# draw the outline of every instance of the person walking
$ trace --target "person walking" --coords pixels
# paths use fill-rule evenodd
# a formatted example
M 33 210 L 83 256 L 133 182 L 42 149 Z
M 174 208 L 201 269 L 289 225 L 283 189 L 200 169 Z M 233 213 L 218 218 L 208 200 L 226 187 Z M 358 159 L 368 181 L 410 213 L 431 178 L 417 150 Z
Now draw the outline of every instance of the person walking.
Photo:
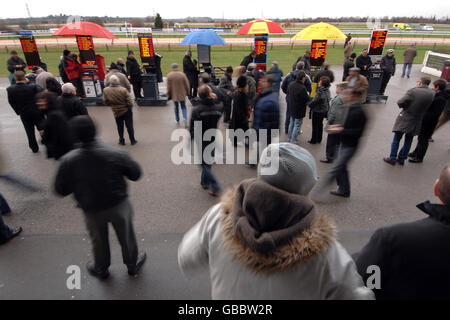
M 198 78 L 199 72 L 196 66 L 192 60 L 192 52 L 189 50 L 187 50 L 183 59 L 183 71 L 189 81 L 190 88 L 189 91 L 189 99 L 193 99 L 193 98 L 197 97 L 198 83 Z
M 23 59 L 20 58 L 16 50 L 12 50 L 10 53 L 10 57 L 7 61 L 7 68 L 9 72 L 9 76 L 8 77 L 11 85 L 15 84 L 15 82 L 14 75 L 15 71 L 22 71 L 25 73 L 26 64 Z
M 36 71 L 36 75 L 35 83 L 43 89 L 43 90 L 47 90 L 47 80 L 50 78 L 54 78 L 53 74 L 44 70 L 43 68 L 39 67 L 38 68 Z
M 329 103 L 331 99 L 329 90 L 330 84 L 330 79 L 327 77 L 323 77 L 319 80 L 317 92 L 313 99 L 309 105 L 311 111 L 312 125 L 312 134 L 311 138 L 307 143 L 314 144 L 321 143 L 322 139 L 323 131 L 323 120 L 327 117 L 327 113 L 329 109 Z
M 450 266 L 450 258 L 447 254 L 450 249 L 450 232 L 448 227 L 450 223 L 450 162 L 442 170 L 432 189 L 437 200 L 435 204 L 428 201 L 420 203 L 415 207 L 425 214 L 424 218 L 416 221 L 384 227 L 376 230 L 368 242 L 359 253 L 355 254 L 358 271 L 365 283 L 372 274 L 366 272 L 369 266 L 377 266 L 381 272 L 379 287 L 373 289 L 377 300 L 409 300 L 413 301 L 434 300 L 450 300 L 450 293 L 448 289 L 450 285 L 450 277 L 448 273 Z
M 134 52 L 130 50 L 128 53 L 126 64 L 127 71 L 128 77 L 132 86 L 133 86 L 133 90 L 135 98 L 135 100 L 143 98 L 141 93 L 142 87 L 142 69 L 138 62 L 137 61 L 134 55 Z
M 439 119 L 439 118 L 443 111 L 450 98 L 450 95 L 446 91 L 446 81 L 442 79 L 439 79 L 433 82 L 433 90 L 435 91 L 435 95 L 433 101 L 430 106 L 427 110 L 422 120 L 421 128 L 416 148 L 412 153 L 408 154 L 409 162 L 418 163 L 422 163 L 427 151 L 429 143 L 429 140 L 432 136 Z
M 314 192 L 313 199 L 320 199 L 324 197 L 326 188 L 336 179 L 338 189 L 330 191 L 331 195 L 350 198 L 351 190 L 348 164 L 356 154 L 359 144 L 360 139 L 364 132 L 368 120 L 365 112 L 361 104 L 361 92 L 354 89 L 349 89 L 344 92 L 345 112 L 347 114 L 342 124 L 335 124 L 327 126 L 327 133 L 338 134 L 341 143 L 338 156 L 331 168 L 325 176 L 319 187 Z
M 113 74 L 114 75 L 118 78 L 121 86 L 125 88 L 131 93 L 131 85 L 127 77 L 119 68 L 117 64 L 113 63 L 112 62 L 108 73 L 106 74 L 104 83 L 107 88 L 110 84 L 110 78 Z
M 394 55 L 394 51 L 393 49 L 389 49 L 386 54 L 381 60 L 380 67 L 382 71 L 383 72 L 382 77 L 381 85 L 379 94 L 384 95 L 387 85 L 392 75 L 393 76 L 394 76 L 396 69 L 396 60 Z
M 298 146 L 287 143 L 269 145 L 262 153 L 260 164 L 270 163 L 274 154 L 279 155 L 279 170 L 274 174 L 264 166 L 259 165 L 257 177 L 241 181 L 239 185 L 226 192 L 220 203 L 211 207 L 198 223 L 185 234 L 178 248 L 178 261 L 179 267 L 185 276 L 195 275 L 206 266 L 210 274 L 212 299 L 240 300 L 305 299 L 319 300 L 375 299 L 372 291 L 365 287 L 352 259 L 336 238 L 335 224 L 331 218 L 319 214 L 318 209 L 308 194 L 317 181 L 317 170 L 314 157 L 306 150 Z
M 347 88 L 347 82 L 341 82 L 336 85 L 336 96 L 332 99 L 330 103 L 330 107 L 327 115 L 327 119 L 326 130 L 327 130 L 329 126 L 338 124 L 342 125 L 345 120 L 345 111 L 343 93 Z M 326 154 L 324 158 L 320 160 L 320 162 L 327 163 L 332 163 L 336 157 L 337 152 L 340 144 L 340 137 L 338 134 L 328 133 L 327 137 L 326 148 Z
M 288 132 L 290 123 L 289 103 L 288 90 L 289 84 L 295 81 L 297 76 L 300 71 L 304 71 L 304 62 L 300 61 L 299 61 L 296 66 L 296 70 L 290 73 L 284 78 L 282 83 L 281 85 L 281 89 L 285 94 L 286 105 L 285 126 L 285 133 L 287 136 Z M 309 94 L 312 92 L 312 82 L 310 77 L 306 74 L 306 76 L 304 84 Z
M 271 68 L 267 73 L 273 75 L 275 80 L 274 89 L 273 89 L 278 95 L 280 92 L 281 84 L 283 76 L 283 72 L 279 67 L 279 65 L 277 61 L 273 61 L 272 63 L 272 67 Z
M 430 77 L 422 77 L 417 83 L 415 88 L 408 90 L 407 92 L 397 103 L 402 110 L 396 120 L 393 128 L 394 136 L 391 146 L 390 156 L 382 159 L 391 166 L 397 164 L 404 165 L 404 161 L 406 160 L 411 147 L 412 141 L 415 136 L 420 134 L 423 117 L 433 100 L 434 96 L 434 91 L 428 87 L 431 81 Z M 398 152 L 400 142 L 403 136 L 405 136 L 404 143 L 402 149 Z
M 404 78 L 406 74 L 407 78 L 410 78 L 412 66 L 414 59 L 417 55 L 417 50 L 414 44 L 410 44 L 412 45 L 403 52 L 404 59 L 402 75 L 401 77 Z
M 124 126 L 126 126 L 128 133 L 131 145 L 135 145 L 137 142 L 134 135 L 133 116 L 132 109 L 134 105 L 130 92 L 125 88 L 121 86 L 119 78 L 115 75 L 109 76 L 109 86 L 103 90 L 103 101 L 106 106 L 110 106 L 112 110 L 116 122 L 119 139 L 118 145 L 125 145 L 124 132 Z
M 370 56 L 368 54 L 368 49 L 363 49 L 362 53 L 361 54 L 356 60 L 356 68 L 357 66 L 360 70 L 360 75 L 364 76 L 364 77 L 368 78 L 369 74 L 369 69 L 372 65 L 372 61 Z
M 343 74 L 342 81 L 346 81 L 346 80 L 349 75 L 349 71 L 350 69 L 355 67 L 354 61 L 356 57 L 356 54 L 352 52 L 348 59 L 345 60 L 343 67 Z
M 169 100 L 173 100 L 174 104 L 174 108 L 175 118 L 178 125 L 180 120 L 179 113 L 179 106 L 180 104 L 185 125 L 187 127 L 187 113 L 185 99 L 189 94 L 190 88 L 189 81 L 185 74 L 179 71 L 179 67 L 177 63 L 173 63 L 171 67 L 172 71 L 167 75 L 167 96 Z
M 36 103 L 39 109 L 47 116 L 41 125 L 41 131 L 42 143 L 47 147 L 47 158 L 53 158 L 58 161 L 63 156 L 74 148 L 74 140 L 66 117 L 62 109 L 58 107 L 56 100 L 57 96 L 51 92 L 44 91 L 36 94 Z
M 36 140 L 35 131 L 35 127 L 38 131 L 42 130 L 40 126 L 44 118 L 38 107 L 37 109 L 35 98 L 38 93 L 42 91 L 40 87 L 34 84 L 28 84 L 26 81 L 24 72 L 19 70 L 14 73 L 15 84 L 7 88 L 8 102 L 16 113 L 16 114 L 20 116 L 22 122 L 28 139 L 28 144 L 33 153 L 36 153 L 40 150 Z
M 228 66 L 224 74 L 221 78 L 219 83 L 219 87 L 223 92 L 224 100 L 224 117 L 223 121 L 225 122 L 229 122 L 230 121 L 232 102 L 232 95 L 235 89 L 235 88 L 232 81 L 233 69 L 231 66 Z
M 297 138 L 300 133 L 303 120 L 306 114 L 307 103 L 309 102 L 309 95 L 306 88 L 304 84 L 306 79 L 306 74 L 304 71 L 300 71 L 297 75 L 296 81 L 290 83 L 288 89 L 289 106 L 290 123 L 288 133 L 288 142 L 293 144 L 297 144 Z
M 252 51 L 248 56 L 244 57 L 245 58 L 241 61 L 240 66 L 245 66 L 247 69 L 249 64 L 254 62 L 254 58 L 256 57 L 256 51 Z
M 78 61 L 76 55 L 72 53 L 68 50 L 64 50 L 63 67 L 68 80 L 70 82 L 74 85 L 77 90 L 77 95 L 81 97 L 85 96 L 84 92 L 83 85 L 81 81 L 81 74 L 82 66 Z
M 126 178 L 132 181 L 137 181 L 141 175 L 141 169 L 138 163 L 131 158 L 125 151 L 104 145 L 96 140 L 96 128 L 92 119 L 88 116 L 77 116 L 70 121 L 75 138 L 81 142 L 81 147 L 72 151 L 64 156 L 57 171 L 54 184 L 54 189 L 57 194 L 64 197 L 73 194 L 78 205 L 83 211 L 86 224 L 92 242 L 94 261 L 89 261 L 86 266 L 89 273 L 94 276 L 105 280 L 109 275 L 110 257 L 110 249 L 108 235 L 108 225 L 111 223 L 115 231 L 122 249 L 123 262 L 127 266 L 128 274 L 133 276 L 137 274 L 146 260 L 146 253 L 138 253 L 138 247 L 133 225 L 133 208 L 128 198 Z
M 352 55 L 355 43 L 353 39 L 352 41 L 351 35 L 350 37 L 349 35 L 345 41 L 344 48 L 344 62 L 348 60 L 350 57 Z M 355 53 L 355 57 L 356 59 L 356 55 Z
M 358 67 L 354 67 L 349 70 L 349 76 L 347 77 L 345 82 L 349 83 L 348 84 L 348 87 L 361 92 L 361 102 L 363 103 L 367 102 L 366 101 L 368 86 L 368 82 L 367 78 L 360 74 L 360 70 Z
M 67 120 L 69 120 L 76 116 L 81 115 L 88 115 L 87 109 L 84 105 L 80 98 L 76 94 L 76 89 L 72 83 L 65 83 L 61 88 L 62 92 L 62 96 L 58 97 L 56 102 L 58 106 L 58 108 L 62 110 L 66 116 Z
M 237 89 L 233 94 L 233 98 L 231 118 L 229 129 L 233 129 L 235 131 L 241 129 L 245 132 L 249 129 L 249 116 L 248 111 L 249 107 L 248 90 L 247 78 L 242 74 L 237 80 Z M 240 141 L 236 137 L 232 140 L 234 146 L 245 141 Z
M 210 129 L 217 129 L 217 125 L 218 121 L 222 115 L 222 110 L 223 106 L 220 104 L 216 104 L 216 97 L 212 92 L 210 87 L 206 85 L 202 85 L 198 91 L 200 100 L 197 106 L 195 106 L 191 114 L 190 127 L 190 131 L 191 137 L 197 145 L 198 149 L 201 153 L 202 165 L 201 184 L 203 189 L 208 191 L 211 196 L 217 196 L 220 192 L 220 186 L 212 171 L 211 167 L 214 160 L 214 156 L 208 157 L 205 158 L 204 150 L 213 142 L 204 141 L 203 137 L 206 131 Z M 195 127 L 199 125 L 201 126 L 201 137 L 195 136 Z

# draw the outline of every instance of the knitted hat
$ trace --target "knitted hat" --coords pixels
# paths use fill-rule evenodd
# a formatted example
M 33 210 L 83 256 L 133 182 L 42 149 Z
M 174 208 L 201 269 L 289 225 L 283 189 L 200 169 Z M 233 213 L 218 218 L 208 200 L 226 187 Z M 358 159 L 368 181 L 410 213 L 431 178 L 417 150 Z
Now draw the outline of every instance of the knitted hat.
M 294 144 L 284 142 L 270 145 L 263 150 L 260 159 L 258 166 L 258 178 L 275 187 L 291 193 L 304 195 L 308 195 L 316 183 L 318 178 L 315 158 L 305 149 Z
M 245 88 L 245 87 L 247 84 L 247 80 L 246 76 L 240 76 L 237 80 L 237 87 L 240 88 Z

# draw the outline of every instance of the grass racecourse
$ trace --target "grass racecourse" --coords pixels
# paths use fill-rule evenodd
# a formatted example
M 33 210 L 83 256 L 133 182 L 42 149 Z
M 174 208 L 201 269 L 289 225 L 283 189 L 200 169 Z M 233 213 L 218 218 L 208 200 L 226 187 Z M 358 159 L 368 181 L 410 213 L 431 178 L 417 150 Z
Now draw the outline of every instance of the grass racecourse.
M 234 67 L 239 65 L 244 56 L 250 52 L 250 46 L 242 47 L 228 46 L 226 47 L 212 47 L 211 58 L 213 65 L 218 66 L 226 66 L 230 65 Z M 269 64 L 273 61 L 278 61 L 281 69 L 287 74 L 291 69 L 298 56 L 303 54 L 309 46 L 296 46 L 293 51 L 290 46 L 269 46 L 268 62 Z M 181 67 L 184 54 L 187 47 L 156 47 L 154 50 L 162 56 L 162 71 L 165 76 L 170 70 L 170 65 L 174 62 L 178 62 Z M 49 71 L 55 75 L 59 75 L 58 70 L 58 66 L 62 52 L 66 47 L 59 47 L 39 48 L 40 52 L 41 60 L 47 63 Z M 96 53 L 104 56 L 106 64 L 108 65 L 119 57 L 126 58 L 128 47 L 105 47 L 97 46 Z M 341 65 L 343 62 L 343 45 L 337 45 L 333 47 L 330 43 L 327 50 L 326 61 L 333 65 Z M 450 53 L 450 46 L 417 46 L 418 54 L 414 63 L 422 63 L 426 51 L 429 50 L 440 52 Z M 10 55 L 3 47 L 0 51 L 0 65 L 4 66 L 0 70 L 0 77 L 8 77 L 6 62 Z M 408 47 L 404 45 L 396 45 L 395 50 L 397 64 L 403 63 L 403 51 Z M 365 46 L 355 46 L 354 50 L 358 55 Z M 193 58 L 197 58 L 196 46 L 192 46 Z M 130 47 L 128 48 L 133 50 L 137 56 L 139 52 L 138 47 Z M 74 52 L 78 52 L 78 49 L 69 47 Z M 20 56 L 24 58 L 22 51 L 18 50 Z M 393 46 L 386 46 L 385 51 Z

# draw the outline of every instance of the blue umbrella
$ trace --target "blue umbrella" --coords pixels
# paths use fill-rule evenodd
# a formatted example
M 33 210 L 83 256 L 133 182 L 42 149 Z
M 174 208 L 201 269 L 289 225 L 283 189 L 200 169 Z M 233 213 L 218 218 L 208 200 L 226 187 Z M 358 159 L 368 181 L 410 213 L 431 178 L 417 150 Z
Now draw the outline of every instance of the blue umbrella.
M 223 38 L 218 35 L 214 30 L 200 30 L 198 31 L 194 31 L 190 33 L 184 38 L 180 44 L 183 45 L 191 45 L 195 44 L 202 45 L 206 45 L 210 46 L 215 45 L 226 45 L 226 43 Z

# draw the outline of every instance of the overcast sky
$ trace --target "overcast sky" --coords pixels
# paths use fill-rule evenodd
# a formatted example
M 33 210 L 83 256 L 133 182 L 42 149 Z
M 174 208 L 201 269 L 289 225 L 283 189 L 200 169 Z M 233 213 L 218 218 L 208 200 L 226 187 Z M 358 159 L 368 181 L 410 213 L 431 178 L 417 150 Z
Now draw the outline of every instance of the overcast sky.
M 15 0 L 7 5 L 3 5 L 0 14 L 0 18 L 6 18 L 27 17 L 26 4 L 27 2 L 32 17 L 40 17 L 52 14 L 56 15 L 60 14 L 90 16 L 125 16 L 140 17 L 151 16 L 155 12 L 159 12 L 163 18 L 182 18 L 190 16 L 202 16 L 231 19 L 252 17 L 259 18 L 294 18 L 327 16 L 331 17 L 350 16 L 371 16 L 378 17 L 387 15 L 392 16 L 432 16 L 443 17 L 450 16 L 450 1 L 446 0 L 428 1 L 409 0 L 405 1 L 391 0 L 346 1 L 338 0 L 311 0 L 307 1 L 295 0 L 155 0 L 108 1 L 100 0 L 59 0 L 55 1 L 45 0 Z

